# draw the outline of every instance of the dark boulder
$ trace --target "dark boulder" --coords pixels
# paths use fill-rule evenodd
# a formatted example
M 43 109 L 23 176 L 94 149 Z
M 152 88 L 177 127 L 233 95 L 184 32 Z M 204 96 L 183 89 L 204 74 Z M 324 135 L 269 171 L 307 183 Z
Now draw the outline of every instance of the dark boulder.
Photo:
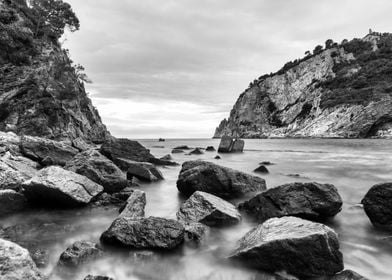
M 274 165 L 275 164 L 269 161 L 263 161 L 258 164 L 260 165 L 266 165 L 266 166 L 270 165 Z
M 237 246 L 229 257 L 243 261 L 247 264 L 262 270 L 274 272 L 285 271 L 300 278 L 307 278 L 334 275 L 343 270 L 343 258 L 339 248 L 339 243 L 337 235 L 333 230 L 324 225 L 293 217 L 271 218 L 250 231 L 239 241 Z
M 27 201 L 24 195 L 17 192 L 13 190 L 0 190 L 0 216 L 14 213 L 23 210 L 26 206 Z
M 221 140 L 219 145 L 218 152 L 223 153 L 239 152 L 243 152 L 244 146 L 244 141 L 239 139 L 228 136 L 222 136 Z
M 103 255 L 103 251 L 99 248 L 97 244 L 89 241 L 78 241 L 73 244 L 66 249 L 61 255 L 58 263 L 58 267 L 77 268 L 86 263 L 93 261 L 97 259 Z
M 211 194 L 199 191 L 197 191 L 192 194 L 192 196 L 181 205 L 180 209 L 177 213 L 177 217 L 179 221 L 186 222 L 199 222 L 210 226 L 214 226 L 229 225 L 239 223 L 241 220 L 241 216 L 234 205 L 218 197 Z
M 190 152 L 189 153 L 188 155 L 199 155 L 203 154 L 203 152 L 200 148 L 196 148 Z
M 162 160 L 170 160 L 168 161 L 172 160 L 172 156 L 169 154 L 166 155 L 160 158 Z
M 334 216 L 341 211 L 342 204 L 342 200 L 336 188 L 330 184 L 322 184 L 314 182 L 308 183 L 292 183 L 283 185 L 269 189 L 257 195 L 253 198 L 240 205 L 240 209 L 244 209 L 250 214 L 255 216 L 259 221 L 263 221 L 273 217 L 291 216 L 295 216 L 307 219 L 316 220 L 322 220 Z
M 144 192 L 140 190 L 134 190 L 127 200 L 125 205 L 124 206 L 121 210 L 119 217 L 141 218 L 144 217 L 145 213 L 146 197 L 145 192 Z
M 184 240 L 184 234 L 185 230 L 183 225 L 179 222 L 174 220 L 162 218 L 153 217 L 136 219 L 127 217 L 118 217 L 112 224 L 101 236 L 101 241 L 106 244 L 137 249 L 160 249 L 169 250 L 178 247 Z
M 184 153 L 184 150 L 178 149 L 172 149 L 171 153 L 173 154 L 180 153 Z
M 392 230 L 392 182 L 388 183 L 379 184 L 372 186 L 365 196 L 362 200 L 365 212 L 374 226 L 377 227 Z
M 218 155 L 216 155 L 214 159 L 220 159 L 222 158 Z
M 28 201 L 41 206 L 66 207 L 82 206 L 88 204 L 89 202 L 103 191 L 103 187 L 84 176 L 75 173 L 56 166 L 52 166 L 41 170 L 34 177 L 23 184 L 24 193 L 28 200 Z
M 349 270 L 344 270 L 343 272 L 339 273 L 332 277 L 327 280 L 369 280 L 369 279 L 364 277 L 353 271 Z
M 127 170 L 127 178 L 131 180 L 134 176 L 135 177 L 140 180 L 145 181 L 151 182 L 158 181 L 164 179 L 162 174 L 153 164 L 145 162 L 139 162 L 131 161 L 127 160 L 128 169 Z
M 104 187 L 104 191 L 108 193 L 113 193 L 118 192 L 128 186 L 128 181 L 125 174 L 111 161 L 107 158 L 95 150 L 88 150 L 78 154 L 70 161 L 69 161 L 65 167 L 66 169 L 87 177 L 88 178 Z
M 190 196 L 196 191 L 201 191 L 213 194 L 220 197 L 239 197 L 252 192 L 257 192 L 265 190 L 266 188 L 265 180 L 259 177 L 250 175 L 230 168 L 220 166 L 210 162 L 198 160 L 199 161 L 188 161 L 183 163 L 177 182 L 177 187 L 179 191 L 185 195 Z
M 191 148 L 186 145 L 182 145 L 178 146 L 172 149 L 181 150 L 190 150 Z
M 216 151 L 214 147 L 212 146 L 207 146 L 206 151 Z
M 255 169 L 254 172 L 266 174 L 270 172 L 269 171 L 264 165 L 261 165 Z

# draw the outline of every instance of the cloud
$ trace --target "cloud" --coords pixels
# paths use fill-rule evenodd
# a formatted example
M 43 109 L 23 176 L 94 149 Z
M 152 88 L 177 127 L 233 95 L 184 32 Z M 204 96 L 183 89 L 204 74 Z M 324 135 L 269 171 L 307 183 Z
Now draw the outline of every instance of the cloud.
M 253 79 L 263 74 L 278 70 L 285 62 L 302 56 L 306 50 L 311 50 L 329 38 L 339 41 L 345 38 L 362 37 L 370 27 L 378 31 L 388 31 L 392 23 L 388 11 L 392 10 L 392 2 L 388 0 L 331 0 L 325 1 L 303 0 L 249 0 L 245 1 L 227 0 L 124 0 L 118 1 L 96 0 L 68 0 L 81 20 L 81 30 L 73 34 L 68 34 L 65 46 L 69 48 L 73 59 L 86 67 L 87 73 L 94 83 L 86 86 L 104 121 L 112 131 L 131 138 L 150 137 L 211 137 L 221 118 L 226 117 L 238 96 Z M 140 112 L 139 108 L 132 108 L 143 117 L 132 116 L 132 124 L 128 123 L 123 114 L 113 118 L 107 105 L 113 99 L 118 105 L 122 101 L 131 106 L 142 106 L 148 113 Z M 189 130 L 184 123 L 170 125 L 166 122 L 175 121 L 170 111 L 164 110 L 157 114 L 152 114 L 152 108 L 146 105 L 158 106 L 162 104 L 171 109 L 176 104 L 177 119 L 190 121 L 198 130 Z M 189 106 L 194 106 L 195 114 L 202 114 L 200 122 L 198 117 L 189 118 Z M 201 112 L 216 112 L 212 116 Z

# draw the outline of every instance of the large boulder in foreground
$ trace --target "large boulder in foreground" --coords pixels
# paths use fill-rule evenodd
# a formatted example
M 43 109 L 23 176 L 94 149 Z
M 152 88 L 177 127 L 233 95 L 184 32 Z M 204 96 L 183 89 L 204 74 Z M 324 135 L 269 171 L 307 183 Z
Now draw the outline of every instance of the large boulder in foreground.
M 122 162 L 127 165 L 127 177 L 128 179 L 132 179 L 134 177 L 140 180 L 145 181 L 151 182 L 158 181 L 163 179 L 163 175 L 162 174 L 153 164 L 145 162 L 138 162 L 127 160 L 123 160 Z
M 196 191 L 201 191 L 213 194 L 220 197 L 240 197 L 246 194 L 254 192 L 259 192 L 265 190 L 266 188 L 265 180 L 259 177 L 250 175 L 230 168 L 220 166 L 213 163 L 199 160 L 195 161 L 188 161 L 183 163 L 177 182 L 177 187 L 180 192 L 187 196 L 191 195 Z
M 173 249 L 183 243 L 185 230 L 183 225 L 178 221 L 169 219 L 154 217 L 136 219 L 132 217 L 118 217 L 112 224 L 109 229 L 104 232 L 101 237 L 101 242 L 111 245 L 115 245 L 123 247 L 138 249 L 161 249 L 168 250 Z
M 362 200 L 362 204 L 367 215 L 374 226 L 377 227 L 392 230 L 392 182 L 388 183 L 379 184 L 372 186 L 365 196 Z
M 121 211 L 119 217 L 140 218 L 144 217 L 145 214 L 146 198 L 145 192 L 135 189 L 132 193 L 127 200 L 125 205 Z
M 261 222 L 273 217 L 294 216 L 314 220 L 321 220 L 326 219 L 335 215 L 341 210 L 342 204 L 342 200 L 336 188 L 330 184 L 322 184 L 313 182 L 307 183 L 292 183 L 283 185 L 269 189 L 257 195 L 253 198 L 240 205 L 240 208 L 246 210 L 249 214 L 253 215 Z
M 88 204 L 91 200 L 103 191 L 103 187 L 84 176 L 75 173 L 71 171 L 65 170 L 57 166 L 52 166 L 41 170 L 34 177 L 23 184 L 24 193 L 30 202 L 42 206 L 66 207 L 81 206 Z
M 339 248 L 339 243 L 337 234 L 330 228 L 324 225 L 293 217 L 271 218 L 250 231 L 239 241 L 237 246 L 230 256 L 232 258 L 241 260 L 252 266 L 262 270 L 276 272 L 281 271 L 285 271 L 300 278 L 306 278 L 333 275 L 343 270 L 343 258 Z
M 198 191 L 193 193 L 191 197 L 182 204 L 179 211 L 177 213 L 177 217 L 179 221 L 186 222 L 199 222 L 211 226 L 215 226 L 235 224 L 241 221 L 241 216 L 234 205 L 220 198 L 208 193 Z
M 5 280 L 17 280 L 21 279 L 26 280 L 43 280 L 44 278 L 37 268 L 28 251 L 27 250 L 12 242 L 0 239 L 0 279 Z
M 95 260 L 103 255 L 103 251 L 99 248 L 97 244 L 89 241 L 78 241 L 68 247 L 61 255 L 58 263 L 58 267 L 63 268 L 77 268 L 84 264 Z
M 70 161 L 69 161 L 65 167 L 66 169 L 87 177 L 88 178 L 104 187 L 105 192 L 110 193 L 115 193 L 120 191 L 128 186 L 128 181 L 125 174 L 111 161 L 106 157 L 101 154 L 95 150 L 88 150 L 78 154 Z
M 0 190 L 0 216 L 17 212 L 23 210 L 26 206 L 26 201 L 27 203 L 25 196 L 13 190 Z

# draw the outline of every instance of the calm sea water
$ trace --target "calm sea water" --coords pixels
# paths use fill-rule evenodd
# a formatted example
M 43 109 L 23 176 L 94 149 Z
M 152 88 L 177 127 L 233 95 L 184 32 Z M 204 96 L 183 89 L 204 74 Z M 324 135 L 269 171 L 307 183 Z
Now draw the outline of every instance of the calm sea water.
M 370 279 L 385 280 L 392 280 L 392 237 L 392 233 L 379 232 L 373 228 L 359 203 L 369 188 L 376 183 L 392 181 L 392 140 L 295 139 L 266 139 L 264 140 L 246 140 L 245 151 L 241 154 L 221 154 L 222 160 L 214 160 L 216 152 L 206 152 L 202 155 L 173 154 L 174 160 L 181 163 L 187 160 L 200 159 L 207 160 L 249 173 L 262 161 L 270 161 L 276 164 L 268 167 L 270 174 L 261 177 L 266 179 L 268 188 L 285 183 L 300 181 L 316 181 L 322 183 L 332 183 L 337 187 L 344 201 L 343 211 L 327 224 L 338 232 L 346 269 L 354 270 Z M 255 276 L 257 272 L 238 266 L 234 266 L 224 258 L 238 239 L 256 224 L 246 217 L 240 225 L 212 230 L 206 243 L 200 247 L 186 245 L 171 254 L 159 254 L 157 258 L 142 264 L 135 264 L 128 252 L 120 251 L 94 263 L 87 265 L 73 276 L 68 276 L 62 279 L 81 279 L 89 273 L 111 276 L 118 280 L 133 279 L 206 279 L 214 280 L 233 279 L 270 279 L 261 275 Z M 0 220 L 2 226 L 20 225 L 24 229 L 16 237 L 21 244 L 30 247 L 42 247 L 50 252 L 50 264 L 44 271 L 49 273 L 66 247 L 78 240 L 90 240 L 98 242 L 100 234 L 107 228 L 118 214 L 116 209 L 89 209 L 58 211 L 35 211 L 17 215 Z M 173 218 L 182 201 L 176 188 L 176 180 L 180 170 L 179 166 L 160 168 L 166 180 L 157 183 L 141 184 L 140 188 L 147 193 L 146 215 Z M 173 147 L 180 145 L 195 147 L 218 146 L 220 140 L 208 139 L 186 139 L 161 142 L 154 140 L 140 140 L 157 157 L 168 154 Z M 301 177 L 291 177 L 287 174 L 299 174 Z M 61 279 L 56 275 L 51 279 Z

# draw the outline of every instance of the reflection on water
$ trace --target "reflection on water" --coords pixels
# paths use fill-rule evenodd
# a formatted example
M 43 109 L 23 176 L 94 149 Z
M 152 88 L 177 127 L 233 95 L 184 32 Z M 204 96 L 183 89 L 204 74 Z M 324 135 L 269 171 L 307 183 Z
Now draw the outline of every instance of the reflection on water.
M 204 159 L 250 173 L 256 168 L 261 161 L 269 161 L 276 164 L 268 167 L 270 174 L 264 176 L 269 187 L 296 181 L 317 181 L 321 183 L 332 183 L 338 188 L 344 202 L 343 211 L 327 224 L 338 231 L 346 268 L 354 270 L 370 279 L 385 280 L 392 280 L 392 240 L 387 233 L 378 231 L 373 228 L 359 203 L 369 188 L 374 184 L 392 180 L 392 142 L 387 140 L 291 139 L 264 139 L 262 140 L 246 140 L 245 152 L 241 154 L 221 154 L 222 160 L 214 160 L 216 152 L 206 152 L 202 155 L 172 154 L 173 159 L 179 163 L 193 159 Z M 212 229 L 207 242 L 198 248 L 186 244 L 175 252 L 167 253 L 159 252 L 155 257 L 145 263 L 136 263 L 127 250 L 115 252 L 105 258 L 85 266 L 73 276 L 67 276 L 62 279 L 81 279 L 89 273 L 111 276 L 118 280 L 129 279 L 207 279 L 215 280 L 225 279 L 273 279 L 264 274 L 231 264 L 225 258 L 237 240 L 256 223 L 246 218 L 240 225 L 227 228 Z M 62 251 L 73 242 L 80 240 L 89 240 L 98 242 L 100 234 L 108 227 L 117 215 L 117 209 L 109 208 L 55 211 L 37 211 L 15 215 L 0 220 L 2 226 L 16 226 L 11 234 L 16 241 L 31 250 L 44 249 L 49 251 L 50 263 L 44 270 L 47 274 L 53 269 Z M 181 166 L 160 168 L 166 179 L 158 183 L 142 184 L 140 188 L 147 193 L 146 215 L 173 218 L 183 200 L 176 188 L 176 180 Z M 211 139 L 185 140 L 167 140 L 163 142 L 148 140 L 140 141 L 158 157 L 168 154 L 173 147 L 180 145 L 195 147 L 217 146 L 220 141 Z M 52 275 L 52 279 L 61 279 L 62 276 Z M 289 174 L 299 174 L 295 178 Z

